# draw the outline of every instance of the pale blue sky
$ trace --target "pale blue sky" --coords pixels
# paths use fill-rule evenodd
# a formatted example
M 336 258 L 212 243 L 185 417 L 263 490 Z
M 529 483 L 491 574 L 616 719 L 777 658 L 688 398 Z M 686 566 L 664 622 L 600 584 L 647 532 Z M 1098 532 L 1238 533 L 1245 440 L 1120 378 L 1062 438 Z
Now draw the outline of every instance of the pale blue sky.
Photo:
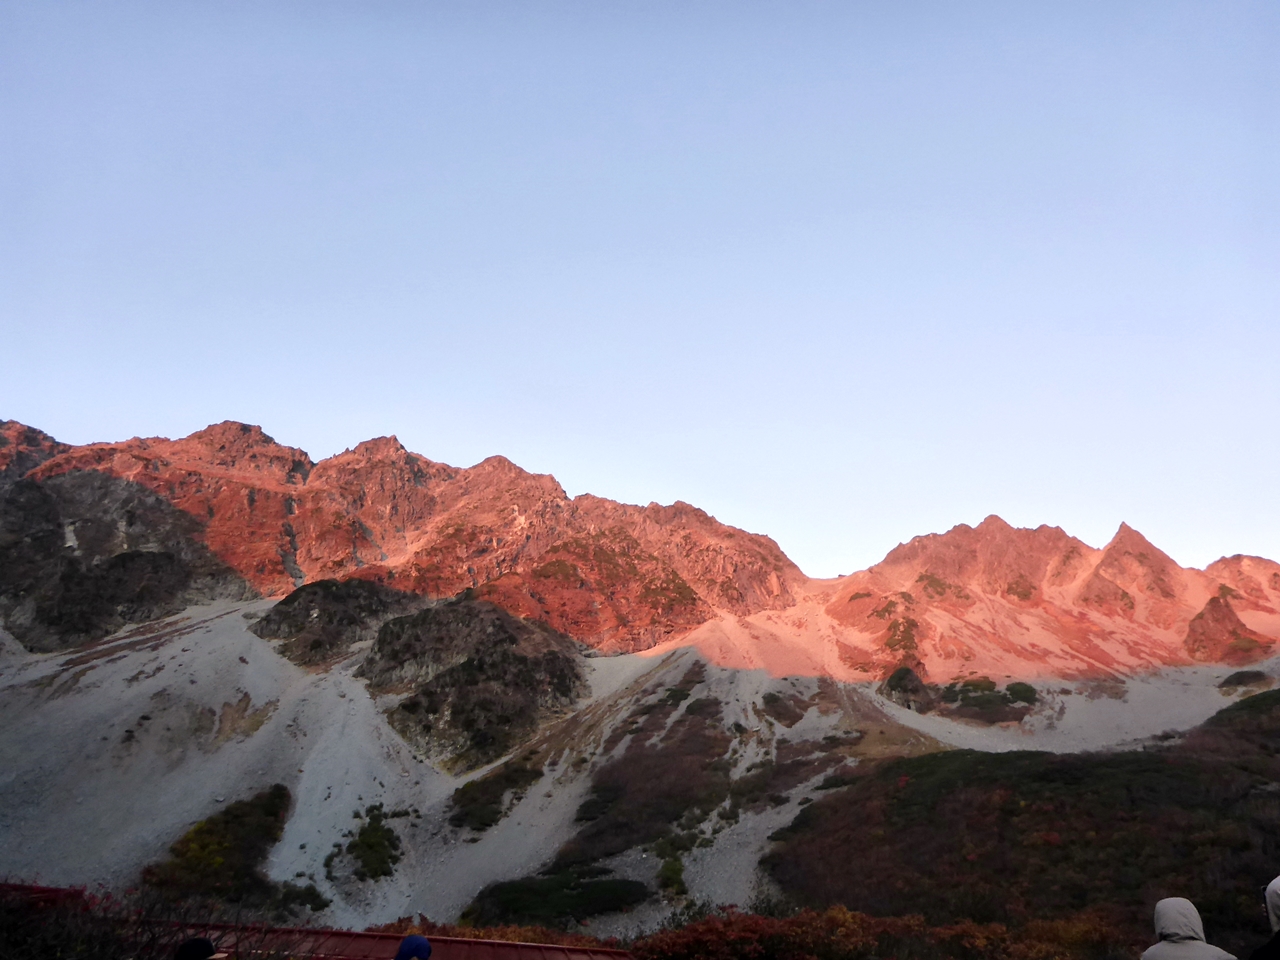
M 1225 553 L 1280 554 L 1280 6 L 1273 2 L 924 3 L 574 2 L 165 3 L 0 2 L 0 413 L 72 442 L 187 433 L 223 418 L 246 420 L 320 458 L 371 436 L 395 432 L 411 450 L 462 466 L 497 452 L 566 486 L 630 502 L 687 500 L 738 526 L 772 535 L 809 574 L 833 575 L 869 565 L 900 541 L 996 513 L 1019 525 L 1056 524 L 1098 546 L 1126 519 L 1183 563 L 1202 565 Z

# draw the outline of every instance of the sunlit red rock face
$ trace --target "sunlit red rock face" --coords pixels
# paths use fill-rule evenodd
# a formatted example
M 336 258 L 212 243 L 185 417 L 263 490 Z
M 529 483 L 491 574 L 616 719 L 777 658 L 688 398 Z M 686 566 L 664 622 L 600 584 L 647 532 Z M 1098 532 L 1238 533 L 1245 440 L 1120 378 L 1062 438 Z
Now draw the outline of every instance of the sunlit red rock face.
M 1183 568 L 1126 524 L 1102 550 L 1092 548 L 1057 528 L 1017 529 L 992 516 L 977 527 L 959 526 L 944 534 L 918 537 L 894 550 L 880 564 L 842 580 L 823 610 L 841 633 L 841 658 L 847 667 L 882 673 L 891 666 L 906 665 L 941 683 L 972 673 L 995 676 L 1123 674 L 1164 664 L 1203 662 L 1246 664 L 1274 654 L 1280 634 L 1280 565 L 1259 558 L 1235 557 L 1218 561 L 1205 571 Z
M 301 450 L 280 445 L 256 427 L 224 422 L 177 441 L 154 438 L 70 448 L 20 424 L 0 423 L 0 470 L 41 480 L 80 470 L 99 471 L 143 485 L 200 522 L 204 543 L 263 594 L 282 595 L 305 581 L 356 577 L 431 596 L 452 596 L 467 587 L 518 615 L 538 619 L 606 651 L 643 650 L 665 642 L 697 644 L 713 662 L 783 674 L 821 673 L 852 680 L 879 679 L 905 664 L 935 683 L 973 675 L 1026 678 L 1123 675 L 1176 663 L 1246 664 L 1271 655 L 1280 639 L 1280 564 L 1254 557 L 1224 558 L 1204 570 L 1184 569 L 1127 525 L 1102 550 L 1089 546 L 1056 528 L 1016 529 L 997 518 L 910 540 L 868 570 L 837 581 L 808 581 L 771 540 L 725 526 L 689 504 L 630 506 L 587 495 L 569 499 L 553 477 L 530 474 L 499 456 L 462 470 L 409 453 L 393 438 L 378 438 L 316 464 Z
M 66 448 L 41 457 L 29 477 L 40 480 L 79 470 L 99 471 L 141 484 L 203 523 L 203 538 L 212 551 L 265 595 L 281 595 L 308 580 L 359 577 L 434 596 L 449 596 L 469 587 L 520 616 L 537 618 L 574 637 L 611 650 L 642 649 L 722 614 L 741 615 L 789 606 L 806 579 L 770 539 L 727 527 L 690 505 L 632 507 L 588 495 L 569 499 L 553 477 L 529 474 L 500 456 L 461 470 L 410 453 L 393 438 L 379 438 L 316 464 L 301 450 L 280 445 L 256 427 L 226 421 L 176 441 L 157 438 Z
M 60 443 L 41 431 L 12 420 L 2 420 L 0 424 L 0 486 L 18 479 L 47 459 L 70 449 L 68 445 Z

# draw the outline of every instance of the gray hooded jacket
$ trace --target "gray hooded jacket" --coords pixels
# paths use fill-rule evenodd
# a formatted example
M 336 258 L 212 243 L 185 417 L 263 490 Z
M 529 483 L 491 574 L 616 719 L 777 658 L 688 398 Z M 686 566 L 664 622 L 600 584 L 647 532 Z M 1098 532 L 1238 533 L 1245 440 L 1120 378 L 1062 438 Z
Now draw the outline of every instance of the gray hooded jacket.
M 1165 898 L 1156 903 L 1154 915 L 1155 931 L 1159 942 L 1146 950 L 1142 955 L 1142 960 L 1236 960 L 1232 955 L 1206 942 L 1201 919 L 1194 905 L 1184 898 Z
M 1265 891 L 1265 903 L 1270 927 L 1273 933 L 1280 933 L 1280 875 L 1269 883 Z

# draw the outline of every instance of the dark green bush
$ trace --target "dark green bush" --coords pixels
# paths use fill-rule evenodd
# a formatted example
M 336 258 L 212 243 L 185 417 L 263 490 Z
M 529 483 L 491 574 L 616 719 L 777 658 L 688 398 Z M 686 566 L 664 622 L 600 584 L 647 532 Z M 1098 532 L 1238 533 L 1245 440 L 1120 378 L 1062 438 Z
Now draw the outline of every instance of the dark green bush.
M 683 878 L 684 872 L 683 860 L 677 855 L 664 859 L 658 871 L 658 883 L 660 888 L 672 894 L 682 895 L 688 892 Z
M 914 671 L 908 667 L 903 666 L 896 669 L 890 676 L 886 682 L 886 689 L 890 692 L 901 692 L 911 684 L 913 680 L 918 680 Z
M 1008 684 L 1005 691 L 1011 701 L 1016 703 L 1020 702 L 1025 704 L 1032 705 L 1036 703 L 1038 699 L 1038 694 L 1035 688 L 1029 684 L 1022 682 L 1014 682 Z
M 498 823 L 505 814 L 504 799 L 509 791 L 520 791 L 538 781 L 543 776 L 543 769 L 513 760 L 485 776 L 469 782 L 456 790 L 451 799 L 453 810 L 449 822 L 456 827 L 468 827 L 474 830 L 482 831 Z
M 1223 688 L 1235 686 L 1242 686 L 1266 681 L 1269 675 L 1264 672 L 1257 670 L 1245 670 L 1235 672 L 1226 677 L 1218 686 Z
M 270 849 L 279 840 L 288 814 L 291 798 L 286 786 L 277 784 L 247 800 L 234 802 L 218 813 L 198 823 L 170 847 L 170 860 L 146 867 L 143 872 L 143 882 L 177 896 L 210 896 L 229 901 L 263 901 L 272 897 L 273 885 L 259 869 Z
M 639 881 L 593 878 L 597 871 L 563 870 L 552 874 L 493 884 L 483 889 L 463 914 L 464 921 L 476 925 L 515 924 L 540 924 L 561 927 L 601 914 L 625 909 L 647 900 L 651 891 Z
M 721 725 L 722 706 L 718 700 L 705 698 L 694 713 L 685 712 L 669 724 L 675 707 L 666 702 L 647 713 L 631 718 L 640 722 L 622 756 L 602 766 L 593 776 L 592 795 L 579 809 L 577 818 L 585 824 L 558 852 L 555 864 L 560 868 L 585 864 L 668 836 L 675 826 L 688 831 L 724 801 L 729 791 L 729 765 L 724 758 L 732 741 Z M 705 668 L 700 662 L 692 667 L 672 690 L 687 692 L 704 680 Z M 616 730 L 606 742 L 606 750 L 620 742 L 623 735 Z
M 1267 932 L 1257 890 L 1273 876 L 1280 857 L 1280 806 L 1270 786 L 1280 780 L 1280 690 L 1233 703 L 1173 746 L 1110 754 L 984 753 L 960 750 L 870 764 L 849 775 L 830 778 L 830 787 L 846 787 L 805 806 L 789 827 L 774 834 L 779 844 L 766 860 L 767 869 L 787 894 L 814 907 L 838 904 L 882 916 L 922 914 L 928 922 L 993 921 L 1015 925 L 1063 921 L 1084 911 L 1105 910 L 1122 936 L 1143 936 L 1148 929 L 1151 903 L 1161 896 L 1186 896 L 1198 905 L 1212 939 L 1235 952 L 1262 941 Z
M 393 874 L 394 866 L 401 858 L 399 852 L 402 843 L 393 828 L 387 824 L 382 803 L 366 807 L 365 820 L 357 834 L 347 845 L 346 851 L 357 861 L 356 878 L 360 880 L 388 877 Z

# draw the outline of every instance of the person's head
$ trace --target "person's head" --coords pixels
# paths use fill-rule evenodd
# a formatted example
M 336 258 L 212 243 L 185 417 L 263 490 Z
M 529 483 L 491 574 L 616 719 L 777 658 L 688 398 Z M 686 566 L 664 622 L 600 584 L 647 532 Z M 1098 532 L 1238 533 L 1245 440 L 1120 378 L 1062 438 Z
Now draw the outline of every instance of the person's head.
M 1273 933 L 1280 932 L 1280 875 L 1269 883 L 1264 891 L 1264 902 L 1270 927 Z
M 1162 941 L 1182 942 L 1189 941 L 1205 941 L 1205 936 L 1201 919 L 1195 906 L 1185 898 L 1175 897 L 1160 900 L 1155 906 L 1154 917 L 1155 932 L 1158 939 Z
M 179 945 L 175 953 L 175 960 L 223 960 L 229 955 L 224 952 L 218 952 L 210 940 L 203 938 L 191 938 Z
M 412 935 L 405 937 L 401 942 L 395 960 L 428 960 L 432 952 L 431 944 L 426 937 L 419 935 Z

